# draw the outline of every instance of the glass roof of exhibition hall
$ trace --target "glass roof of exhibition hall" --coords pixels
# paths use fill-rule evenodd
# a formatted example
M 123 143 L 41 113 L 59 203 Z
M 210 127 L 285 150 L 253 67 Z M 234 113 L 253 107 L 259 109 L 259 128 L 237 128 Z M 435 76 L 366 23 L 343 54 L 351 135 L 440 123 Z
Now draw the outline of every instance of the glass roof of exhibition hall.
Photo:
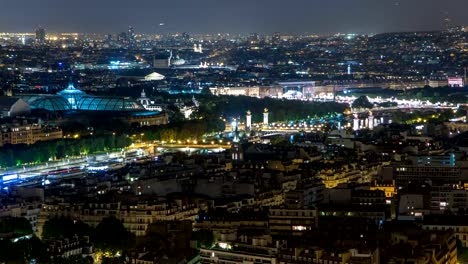
M 82 95 L 86 95 L 86 93 L 80 90 L 75 88 L 73 84 L 74 83 L 70 83 L 67 88 L 58 92 L 57 94 L 64 96 L 65 95 L 73 95 L 71 94 L 77 95 L 75 94 Z
M 77 110 L 90 111 L 140 111 L 138 110 L 144 111 L 145 109 L 138 103 L 132 99 L 128 98 L 118 97 L 110 97 L 88 96 L 84 96 L 78 101 L 77 106 Z
M 44 109 L 50 111 L 67 111 L 72 109 L 72 108 L 68 101 L 64 98 L 60 96 L 54 95 L 50 95 L 46 96 L 42 95 L 43 96 L 27 96 L 26 98 L 22 98 L 30 105 L 31 108 L 36 109 Z

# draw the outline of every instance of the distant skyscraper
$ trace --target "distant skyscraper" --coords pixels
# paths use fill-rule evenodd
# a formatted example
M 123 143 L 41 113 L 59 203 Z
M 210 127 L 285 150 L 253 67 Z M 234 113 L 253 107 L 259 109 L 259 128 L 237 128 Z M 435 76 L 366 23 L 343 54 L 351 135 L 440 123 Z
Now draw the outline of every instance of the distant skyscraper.
M 189 41 L 190 40 L 190 36 L 187 32 L 183 32 L 185 33 L 182 33 L 182 37 L 184 41 Z
M 255 44 L 259 42 L 260 38 L 258 34 L 256 33 L 251 33 L 249 38 L 249 42 L 250 40 L 251 44 Z
M 131 26 L 129 26 L 128 31 L 128 37 L 129 39 L 133 39 L 135 34 L 134 31 L 133 27 Z
M 443 21 L 444 25 L 444 29 L 447 31 L 451 31 L 453 26 L 452 23 L 452 21 L 450 17 L 448 12 L 445 12 L 444 18 Z
M 108 34 L 107 36 L 106 34 L 106 40 L 108 43 L 112 42 L 112 34 Z
M 276 44 L 280 43 L 281 37 L 280 33 L 276 32 L 275 32 L 272 37 L 272 42 Z
M 120 32 L 122 33 L 118 34 L 117 38 L 118 42 L 122 43 L 120 44 L 125 44 L 127 42 L 128 38 L 128 34 L 124 32 Z
M 35 34 L 36 42 L 41 44 L 45 43 L 46 36 L 46 32 L 44 28 L 39 27 L 39 28 L 36 29 Z
M 134 30 L 132 26 L 129 26 L 127 34 L 127 40 L 128 44 L 133 45 L 135 40 L 135 34 Z

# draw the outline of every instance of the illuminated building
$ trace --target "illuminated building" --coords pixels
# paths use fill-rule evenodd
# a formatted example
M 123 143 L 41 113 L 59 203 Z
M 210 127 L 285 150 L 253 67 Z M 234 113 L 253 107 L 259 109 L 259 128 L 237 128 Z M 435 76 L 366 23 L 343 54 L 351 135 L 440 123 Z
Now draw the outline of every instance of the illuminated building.
M 128 27 L 127 40 L 129 44 L 133 44 L 133 43 L 135 39 L 135 34 L 134 30 L 132 26 L 130 26 Z
M 303 99 L 307 98 L 311 98 L 314 96 L 315 90 L 315 81 L 292 81 L 290 82 L 279 82 L 278 85 L 283 89 L 282 93 L 282 97 L 288 96 L 286 95 L 292 93 L 292 94 L 296 93 L 298 97 L 299 98 Z M 298 99 L 296 98 L 291 98 L 294 99 Z
M 428 85 L 433 88 L 442 87 L 447 86 L 447 80 L 429 80 Z
M 193 47 L 193 52 L 198 53 L 203 53 L 203 51 L 202 44 L 194 44 Z
M 318 213 L 317 209 L 313 209 L 299 208 L 295 209 L 287 208 L 269 208 L 269 223 L 268 225 L 272 234 L 297 235 L 301 235 L 304 231 L 308 231 L 314 229 L 318 226 Z
M 314 182 L 316 183 L 301 184 L 296 188 L 285 193 L 284 196 L 284 201 L 286 205 L 290 208 L 303 208 L 309 206 L 314 206 L 324 201 L 324 195 L 325 185 L 320 182 Z
M 82 98 L 82 97 L 86 95 L 85 93 L 80 90 L 76 89 L 73 85 L 74 84 L 70 82 L 68 87 L 65 89 L 57 93 L 59 95 L 61 95 L 70 105 L 72 110 L 73 109 L 77 109 L 77 105 L 78 103 Z
M 37 227 L 38 233 L 38 237 L 42 235 L 44 224 L 48 219 L 59 216 L 64 216 L 79 220 L 95 228 L 105 217 L 114 216 L 121 221 L 126 229 L 137 236 L 145 236 L 151 223 L 159 221 L 186 220 L 194 220 L 198 212 L 198 208 L 194 205 L 179 206 L 169 205 L 164 202 L 153 204 L 144 203 L 132 204 L 124 204 L 120 202 L 115 203 L 104 203 L 74 204 L 65 203 L 55 204 L 44 204 L 41 212 L 38 218 L 38 223 Z
M 147 111 L 139 102 L 127 97 L 105 96 L 91 96 L 75 88 L 70 84 L 67 88 L 57 93 L 57 95 L 44 95 L 38 94 L 20 95 L 33 109 L 44 109 L 53 112 L 65 112 L 69 111 L 82 112 L 91 112 L 112 113 L 112 118 L 119 119 L 129 124 L 136 124 L 139 126 L 148 126 L 168 124 L 168 114 L 158 111 Z
M 460 131 L 460 133 L 462 133 L 468 131 L 468 123 L 460 122 L 444 122 L 444 125 L 451 131 Z M 467 113 L 467 117 L 464 119 L 468 120 L 468 110 Z
M 67 239 L 50 241 L 47 246 L 47 251 L 52 257 L 68 258 L 72 256 L 76 256 L 91 255 L 93 252 L 93 248 L 90 242 L 88 237 L 83 238 L 73 237 L 74 238 Z
M 254 87 L 216 87 L 210 88 L 211 93 L 214 95 L 229 95 L 236 96 L 243 95 L 241 96 L 259 97 L 260 95 L 260 87 L 256 86 L 252 86 Z
M 157 81 L 164 80 L 165 78 L 165 76 L 160 74 L 156 72 L 154 72 L 150 74 L 145 76 L 144 79 L 144 81 Z
M 273 190 L 273 191 L 264 192 L 256 195 L 255 198 L 255 205 L 259 207 L 271 207 L 283 205 L 285 201 L 283 192 L 281 191 L 277 191 Z
M 396 186 L 395 185 L 395 181 L 394 181 L 391 183 L 377 183 L 377 181 L 374 181 L 374 184 L 370 186 L 370 190 L 374 191 L 375 190 L 380 190 L 384 192 L 385 193 L 385 197 L 390 198 L 397 194 Z
M 271 237 L 265 236 L 252 238 L 252 244 L 247 243 L 247 238 L 239 243 L 219 242 L 212 248 L 201 248 L 200 252 L 201 264 L 216 263 L 253 263 L 276 264 L 277 260 L 278 247 L 276 245 L 272 245 Z
M 171 66 L 180 66 L 185 64 L 187 62 L 184 59 L 177 57 L 171 61 Z
M 233 144 L 231 148 L 232 158 L 232 160 L 241 161 L 244 159 L 243 148 L 242 150 L 242 145 L 236 142 L 236 143 Z M 235 141 L 237 140 L 232 140 Z
M 412 252 L 411 255 L 392 254 L 391 258 L 388 263 L 429 263 L 440 264 L 444 263 L 449 264 L 457 264 L 457 242 L 453 230 L 441 229 L 444 231 L 424 230 L 421 232 L 393 232 L 390 237 L 390 244 L 400 246 L 393 250 L 401 250 L 401 246 L 410 247 Z
M 433 186 L 431 189 L 431 197 L 430 204 L 431 210 L 445 212 L 450 212 L 456 214 L 463 212 L 468 209 L 468 193 L 465 189 L 449 184 L 445 184 L 441 186 Z
M 279 263 L 318 263 L 351 263 L 355 264 L 360 263 L 368 263 L 370 264 L 379 263 L 379 247 L 374 248 L 367 246 L 365 249 L 359 250 L 355 248 L 349 249 L 331 249 L 327 250 L 317 247 L 312 248 L 308 247 L 298 247 L 280 251 Z
M 360 170 L 345 170 L 341 171 L 329 170 L 322 170 L 319 175 L 326 188 L 334 188 L 340 184 L 358 180 L 359 179 L 363 176 Z
M 413 165 L 424 166 L 456 166 L 456 158 L 454 153 L 447 155 L 434 155 L 426 156 L 428 155 L 414 156 L 410 156 L 407 158 Z
M 463 88 L 464 86 L 464 81 L 462 77 L 449 77 L 448 80 L 448 86 L 451 87 L 458 87 Z
M 123 112 L 124 113 L 117 114 L 114 118 L 119 119 L 123 122 L 133 125 L 137 124 L 139 126 L 150 126 L 163 125 L 168 123 L 169 118 L 167 113 L 154 111 L 148 111 L 144 112 L 133 112 L 127 114 Z
M 83 111 L 111 111 L 115 112 L 130 111 L 140 111 L 145 109 L 135 101 L 129 98 L 123 97 L 115 97 L 87 96 L 83 96 L 80 101 L 77 102 L 77 109 Z
M 429 231 L 434 230 L 439 231 L 450 230 L 448 229 L 454 230 L 455 236 L 461 243 L 463 247 L 468 247 L 468 219 L 464 216 L 435 215 L 431 216 L 425 216 L 422 226 L 423 229 Z
M 98 63 L 100 64 L 92 63 L 77 63 L 73 64 L 72 68 L 78 70 L 85 70 L 89 69 L 94 70 L 112 70 L 133 69 L 146 69 L 150 67 L 150 66 L 147 62 L 133 61 L 128 62 L 122 61 L 111 61 L 108 63 Z
M 1 140 L 0 145 L 2 146 L 8 144 L 26 144 L 28 145 L 33 144 L 39 141 L 46 141 L 50 140 L 61 139 L 63 136 L 62 130 L 58 128 L 54 127 L 40 126 L 42 125 L 34 124 L 29 125 L 2 125 L 0 132 Z
M 159 105 L 155 105 L 153 100 L 152 102 L 146 95 L 145 91 L 143 90 L 142 89 L 141 95 L 137 100 L 146 110 L 153 111 L 162 111 L 162 107 Z
M 392 176 L 395 181 L 397 185 L 405 185 L 411 182 L 421 182 L 431 180 L 434 182 L 455 183 L 458 183 L 461 177 L 461 168 L 452 166 L 399 166 L 394 168 L 392 172 Z

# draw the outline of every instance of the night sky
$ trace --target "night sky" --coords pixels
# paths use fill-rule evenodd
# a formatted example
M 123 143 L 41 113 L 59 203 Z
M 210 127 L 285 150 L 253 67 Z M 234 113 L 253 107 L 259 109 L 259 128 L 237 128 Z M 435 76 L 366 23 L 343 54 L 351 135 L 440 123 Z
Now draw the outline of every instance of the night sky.
M 151 33 L 168 33 L 177 32 L 210 33 L 222 32 L 229 33 L 247 33 L 251 32 L 266 33 L 279 32 L 302 33 L 333 33 L 337 32 L 352 33 L 374 33 L 398 31 L 431 30 L 442 28 L 444 18 L 447 12 L 455 25 L 468 25 L 468 17 L 465 12 L 468 8 L 468 0 L 0 0 L 0 31 L 15 32 L 32 32 L 36 27 L 41 26 L 52 32 L 76 32 L 115 33 L 125 30 L 129 25 L 133 25 L 136 32 Z M 160 22 L 166 25 L 160 26 Z

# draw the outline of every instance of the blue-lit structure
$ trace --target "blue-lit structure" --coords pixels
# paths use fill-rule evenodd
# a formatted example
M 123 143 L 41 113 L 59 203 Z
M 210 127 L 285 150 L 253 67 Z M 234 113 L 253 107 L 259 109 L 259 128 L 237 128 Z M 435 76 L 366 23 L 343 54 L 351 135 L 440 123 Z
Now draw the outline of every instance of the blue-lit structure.
M 72 85 L 74 84 L 70 82 L 69 86 L 65 89 L 57 93 L 59 95 L 66 99 L 67 101 L 70 105 L 72 109 L 78 109 L 78 103 L 82 98 L 83 97 L 87 95 L 82 91 L 77 89 Z
M 61 111 L 68 111 L 72 109 L 72 107 L 68 102 L 66 99 L 61 96 L 55 95 L 28 95 L 20 97 L 29 104 L 31 108 L 36 109 L 43 109 L 54 112 Z
M 145 109 L 137 102 L 132 99 L 128 98 L 118 97 L 106 97 L 88 96 L 84 96 L 77 102 L 77 109 L 84 111 L 116 111 L 120 112 L 125 111 L 145 111 Z
M 75 88 L 72 83 L 67 88 L 59 92 L 55 95 L 33 94 L 19 96 L 33 109 L 44 109 L 53 112 L 93 112 L 108 115 L 115 119 L 119 119 L 132 125 L 143 126 L 150 126 L 167 124 L 168 120 L 167 113 L 155 111 L 148 111 L 138 102 L 132 98 L 111 96 L 98 96 L 88 95 L 84 92 Z
M 57 95 L 25 95 L 19 96 L 24 100 L 34 109 L 43 109 L 54 112 L 59 111 L 68 111 L 72 110 L 81 111 L 106 111 L 117 112 L 140 111 L 145 111 L 144 107 L 139 103 L 131 98 L 123 97 L 97 96 L 88 95 L 84 92 L 75 88 L 71 82 L 67 88 L 57 93 Z

